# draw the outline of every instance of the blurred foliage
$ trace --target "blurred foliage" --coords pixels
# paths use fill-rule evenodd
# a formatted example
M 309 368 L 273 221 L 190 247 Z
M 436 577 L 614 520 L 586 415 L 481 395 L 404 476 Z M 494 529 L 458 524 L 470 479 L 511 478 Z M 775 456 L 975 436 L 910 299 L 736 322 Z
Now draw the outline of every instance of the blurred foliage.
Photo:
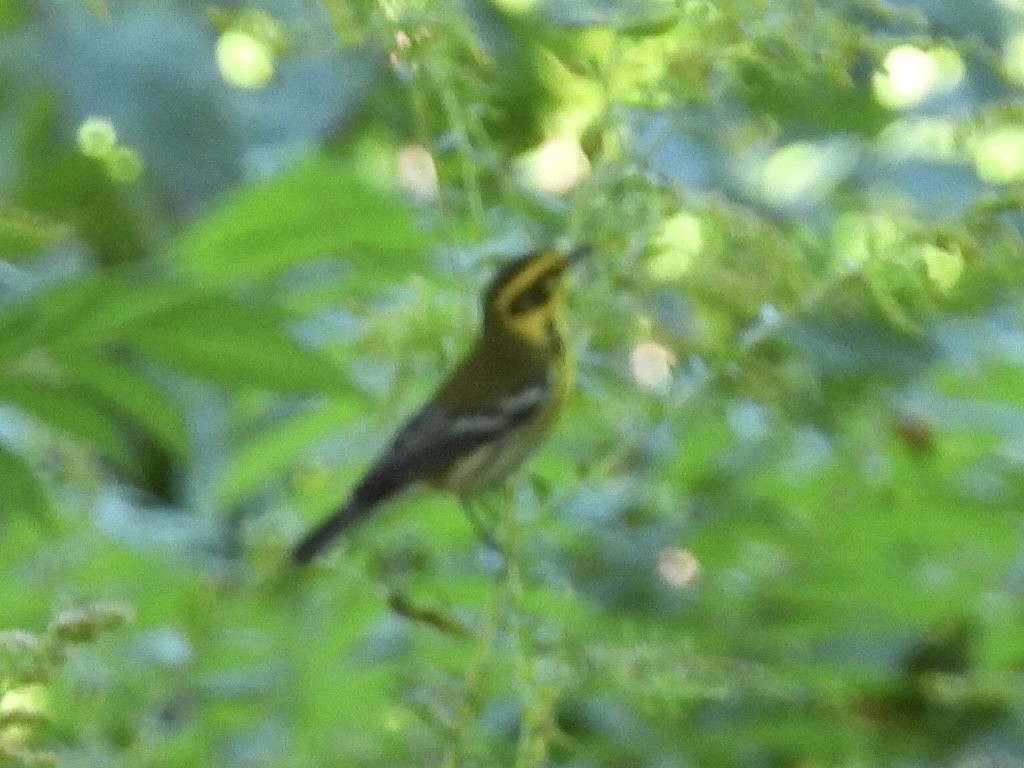
M 0 765 L 136 765 L 719 766 L 733 768 L 1016 766 L 1024 763 L 1024 261 L 1022 257 L 1024 12 L 998 0 L 732 0 L 347 2 L 197 5 L 176 0 L 8 0 L 0 10 L 0 629 Z M 518 481 L 486 502 L 506 549 L 506 568 L 478 543 L 453 500 L 426 492 L 391 505 L 306 574 L 281 568 L 290 542 L 343 498 L 371 455 L 470 342 L 479 287 L 499 260 L 557 238 L 596 247 L 571 286 L 580 389 L 557 432 Z M 27 713 L 14 694 L 29 685 L 36 708 Z M 98 637 L 125 616 L 132 605 L 132 627 Z
M 44 632 L 37 633 L 21 629 L 11 629 L 0 632 L 0 764 L 18 766 L 54 766 L 59 764 L 58 754 L 33 745 L 34 732 L 44 730 L 50 719 L 46 710 L 47 687 L 61 671 L 74 647 L 95 641 L 104 633 L 123 627 L 133 616 L 129 607 L 116 603 L 95 603 L 82 607 L 60 611 L 50 621 Z

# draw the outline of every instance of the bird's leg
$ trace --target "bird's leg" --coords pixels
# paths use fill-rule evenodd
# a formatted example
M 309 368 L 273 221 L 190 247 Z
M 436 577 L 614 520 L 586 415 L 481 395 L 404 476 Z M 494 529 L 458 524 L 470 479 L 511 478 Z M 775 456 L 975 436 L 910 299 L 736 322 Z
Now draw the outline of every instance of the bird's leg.
M 461 496 L 460 501 L 467 518 L 472 525 L 480 542 L 490 549 L 500 554 L 501 549 L 493 532 L 480 517 L 474 504 L 475 503 Z

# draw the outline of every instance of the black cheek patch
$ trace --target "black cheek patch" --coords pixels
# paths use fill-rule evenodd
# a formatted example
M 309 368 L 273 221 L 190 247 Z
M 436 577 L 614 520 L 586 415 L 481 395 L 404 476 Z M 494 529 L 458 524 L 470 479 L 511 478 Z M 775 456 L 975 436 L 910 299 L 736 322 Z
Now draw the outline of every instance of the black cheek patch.
M 520 315 L 547 304 L 550 300 L 557 281 L 564 269 L 564 265 L 559 265 L 546 270 L 535 279 L 527 289 L 522 292 L 510 303 L 508 308 L 511 315 Z
M 550 297 L 550 290 L 545 280 L 539 284 L 532 285 L 528 290 L 521 294 L 509 305 L 509 309 L 512 315 L 521 315 L 547 303 Z

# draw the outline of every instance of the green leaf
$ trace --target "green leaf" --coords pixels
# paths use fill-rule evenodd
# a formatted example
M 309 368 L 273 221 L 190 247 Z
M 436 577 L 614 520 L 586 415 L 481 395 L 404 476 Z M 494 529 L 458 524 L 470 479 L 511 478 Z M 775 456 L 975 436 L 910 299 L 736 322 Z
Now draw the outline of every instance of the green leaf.
M 48 508 L 47 498 L 42 486 L 29 467 L 20 457 L 6 451 L 0 446 L 0 512 L 17 512 L 40 513 L 45 512 Z
M 56 243 L 70 234 L 70 228 L 56 220 L 36 215 L 35 213 L 8 205 L 0 204 L 0 252 L 9 257 L 15 257 L 37 252 Z
M 194 299 L 198 293 L 209 294 L 208 290 L 190 286 L 161 283 L 135 283 L 109 271 L 104 274 L 91 275 L 49 287 L 0 314 L 0 359 L 13 359 L 35 347 L 75 349 L 91 349 L 102 343 L 116 341 L 123 336 L 124 329 L 144 324 L 150 316 Z
M 57 285 L 29 298 L 0 314 L 0 360 L 15 358 L 35 347 L 48 345 L 69 329 L 75 327 L 94 307 L 103 302 L 107 288 L 103 280 L 86 278 Z
M 229 386 L 255 387 L 283 391 L 310 391 L 337 387 L 341 380 L 339 372 L 326 358 L 301 346 L 284 331 L 282 314 L 270 305 L 249 306 L 221 297 L 195 299 L 175 307 L 130 330 L 130 340 L 138 350 L 179 371 Z
M 0 376 L 0 402 L 7 402 L 32 415 L 38 423 L 65 431 L 69 434 L 83 439 L 98 449 L 107 457 L 123 467 L 131 467 L 133 463 L 130 452 L 116 430 L 112 419 L 108 413 L 100 409 L 74 389 L 53 385 L 40 381 L 9 378 Z
M 183 416 L 180 409 L 167 394 L 150 380 L 129 366 L 119 362 L 92 357 L 81 356 L 75 359 L 65 360 L 67 374 L 75 379 L 83 388 L 99 398 L 111 409 L 122 413 L 144 429 L 164 446 L 180 456 L 187 452 L 187 438 Z
M 320 407 L 287 420 L 261 433 L 236 452 L 228 464 L 218 488 L 218 498 L 223 504 L 230 505 L 288 470 L 311 444 L 331 433 L 365 407 L 364 399 L 356 397 L 348 397 L 342 400 L 325 404 Z
M 874 135 L 886 125 L 889 119 L 887 112 L 879 104 L 866 84 L 850 85 L 846 73 L 811 72 L 792 67 L 784 68 L 777 66 L 777 62 L 763 59 L 752 58 L 744 63 L 741 72 L 748 103 L 755 109 L 775 116 L 789 125 L 805 124 L 814 129 L 835 132 L 851 132 L 862 135 Z
M 321 158 L 313 158 L 259 186 L 245 188 L 231 195 L 216 212 L 200 220 L 181 237 L 171 252 L 180 266 L 205 280 L 236 281 L 239 277 L 260 278 L 271 276 L 288 267 L 320 257 L 342 255 L 358 259 L 371 259 L 375 270 L 387 269 L 389 262 L 404 273 L 408 268 L 403 257 L 424 253 L 430 240 L 415 224 L 412 210 L 398 196 L 370 186 L 353 168 Z
M 121 340 L 126 330 L 147 323 L 151 317 L 192 300 L 200 293 L 199 289 L 190 286 L 155 283 L 149 284 L 138 284 L 106 275 L 90 279 L 98 285 L 90 296 L 90 303 L 69 327 L 61 329 L 61 333 L 53 338 L 52 345 L 75 349 L 88 349 L 102 343 Z

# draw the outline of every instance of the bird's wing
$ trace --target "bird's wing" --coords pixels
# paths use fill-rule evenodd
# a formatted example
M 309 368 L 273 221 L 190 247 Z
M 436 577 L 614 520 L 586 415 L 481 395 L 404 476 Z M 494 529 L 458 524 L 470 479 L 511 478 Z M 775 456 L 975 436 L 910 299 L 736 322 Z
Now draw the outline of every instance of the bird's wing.
M 354 493 L 357 498 L 368 503 L 376 503 L 412 482 L 441 473 L 459 459 L 477 448 L 501 437 L 529 419 L 542 407 L 548 396 L 550 384 L 547 376 L 542 376 L 515 392 L 508 394 L 485 407 L 457 412 L 430 403 L 411 418 L 399 431 L 388 448 L 371 468 Z

